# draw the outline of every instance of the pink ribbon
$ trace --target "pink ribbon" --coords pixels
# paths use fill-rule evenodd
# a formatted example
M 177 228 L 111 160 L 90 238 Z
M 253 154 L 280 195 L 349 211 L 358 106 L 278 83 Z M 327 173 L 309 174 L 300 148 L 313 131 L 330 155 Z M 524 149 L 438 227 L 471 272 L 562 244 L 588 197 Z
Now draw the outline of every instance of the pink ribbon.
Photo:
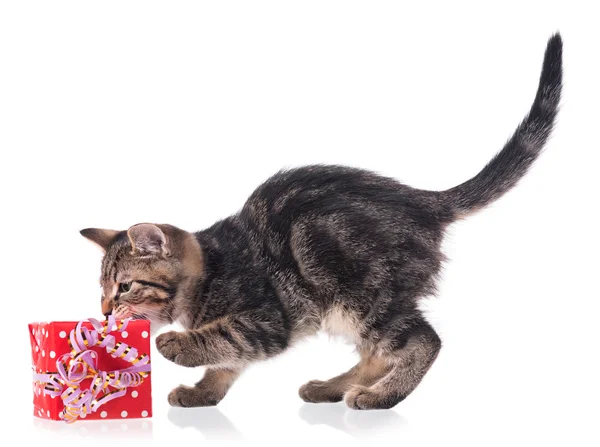
M 34 373 L 33 380 L 44 385 L 44 394 L 52 396 L 60 396 L 65 406 L 60 417 L 70 424 L 81 416 L 97 411 L 102 405 L 126 394 L 127 388 L 139 386 L 150 372 L 150 357 L 145 354 L 139 354 L 137 349 L 115 339 L 111 332 L 123 332 L 128 325 L 129 319 L 117 322 L 113 316 L 109 316 L 107 321 L 101 323 L 94 319 L 86 320 L 93 326 L 92 331 L 82 325 L 86 321 L 80 321 L 70 333 L 69 340 L 71 352 L 60 356 L 56 361 L 57 373 Z M 130 367 L 110 372 L 99 370 L 97 365 L 98 353 L 89 348 L 93 347 L 104 348 L 107 353 L 131 363 Z M 83 381 L 92 378 L 89 388 L 83 390 L 81 386 Z

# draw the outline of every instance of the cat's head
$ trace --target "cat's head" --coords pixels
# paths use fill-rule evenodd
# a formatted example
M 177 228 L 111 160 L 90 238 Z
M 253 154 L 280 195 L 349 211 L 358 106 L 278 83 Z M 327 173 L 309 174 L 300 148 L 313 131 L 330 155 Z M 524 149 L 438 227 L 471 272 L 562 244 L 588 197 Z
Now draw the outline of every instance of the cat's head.
M 105 253 L 102 261 L 100 281 L 102 289 L 101 306 L 103 315 L 111 314 L 120 319 L 131 317 L 147 319 L 160 324 L 171 323 L 179 317 L 187 297 L 191 293 L 202 276 L 203 266 L 202 253 L 199 245 L 193 234 L 169 225 L 141 223 L 133 226 L 125 231 L 90 228 L 82 230 L 81 234 L 101 247 Z

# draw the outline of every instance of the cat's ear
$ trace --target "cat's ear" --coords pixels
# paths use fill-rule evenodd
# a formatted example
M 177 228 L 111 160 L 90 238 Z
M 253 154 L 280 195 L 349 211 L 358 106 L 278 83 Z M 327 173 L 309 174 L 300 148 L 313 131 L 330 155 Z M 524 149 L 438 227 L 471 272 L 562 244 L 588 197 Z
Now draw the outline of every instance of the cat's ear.
M 120 232 L 115 230 L 102 229 L 92 228 L 88 228 L 80 231 L 81 235 L 95 243 L 99 246 L 105 251 L 106 251 L 116 237 Z
M 127 233 L 131 243 L 133 251 L 142 255 L 164 255 L 169 256 L 170 252 L 165 234 L 157 225 L 146 223 L 142 223 L 130 227 Z

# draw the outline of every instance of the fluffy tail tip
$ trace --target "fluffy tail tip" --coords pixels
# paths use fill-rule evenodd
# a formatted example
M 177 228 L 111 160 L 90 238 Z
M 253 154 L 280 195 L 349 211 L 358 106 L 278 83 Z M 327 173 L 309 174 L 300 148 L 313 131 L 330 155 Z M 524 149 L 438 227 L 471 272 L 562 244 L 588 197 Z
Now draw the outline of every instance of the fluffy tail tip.
M 547 86 L 559 86 L 562 82 L 562 53 L 563 43 L 561 35 L 558 32 L 551 36 L 548 42 L 545 54 L 540 85 Z

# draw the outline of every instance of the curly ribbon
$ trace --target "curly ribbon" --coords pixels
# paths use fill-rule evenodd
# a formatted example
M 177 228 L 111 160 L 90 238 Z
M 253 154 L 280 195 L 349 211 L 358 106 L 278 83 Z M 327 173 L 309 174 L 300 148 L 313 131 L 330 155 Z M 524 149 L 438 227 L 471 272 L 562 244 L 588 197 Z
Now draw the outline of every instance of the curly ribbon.
M 80 321 L 70 333 L 69 340 L 70 352 L 59 357 L 56 362 L 57 372 L 33 374 L 33 380 L 44 385 L 44 394 L 52 396 L 60 396 L 65 405 L 60 418 L 71 424 L 79 417 L 96 411 L 103 405 L 110 401 L 126 394 L 126 388 L 139 386 L 150 372 L 150 357 L 146 354 L 138 354 L 137 349 L 122 342 L 117 342 L 111 332 L 123 332 L 128 324 L 130 319 L 117 321 L 110 315 L 107 320 L 102 323 L 94 319 L 87 320 L 94 328 L 90 330 L 83 326 L 84 321 Z M 99 370 L 97 366 L 98 354 L 89 348 L 93 347 L 105 348 L 107 353 L 131 363 L 131 367 L 109 372 Z M 92 379 L 88 389 L 81 389 L 81 383 L 87 379 Z

